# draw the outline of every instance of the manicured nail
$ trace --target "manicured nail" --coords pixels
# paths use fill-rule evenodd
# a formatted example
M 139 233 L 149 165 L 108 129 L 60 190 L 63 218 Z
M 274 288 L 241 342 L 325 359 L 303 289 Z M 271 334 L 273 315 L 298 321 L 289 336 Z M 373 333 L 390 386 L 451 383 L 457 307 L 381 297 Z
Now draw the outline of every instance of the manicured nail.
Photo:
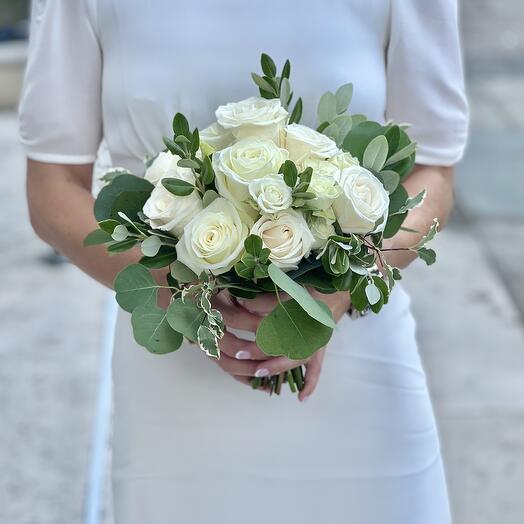
M 269 370 L 264 368 L 260 369 L 258 369 L 255 373 L 255 377 L 260 378 L 260 377 L 264 377 L 269 375 Z
M 244 360 L 251 359 L 251 354 L 249 351 L 241 350 L 235 354 L 235 357 L 238 359 Z
M 309 396 L 305 396 L 305 398 L 304 396 L 301 402 L 304 403 L 308 400 Z
M 236 298 L 237 303 L 242 306 L 245 306 L 246 302 L 246 300 L 241 298 Z

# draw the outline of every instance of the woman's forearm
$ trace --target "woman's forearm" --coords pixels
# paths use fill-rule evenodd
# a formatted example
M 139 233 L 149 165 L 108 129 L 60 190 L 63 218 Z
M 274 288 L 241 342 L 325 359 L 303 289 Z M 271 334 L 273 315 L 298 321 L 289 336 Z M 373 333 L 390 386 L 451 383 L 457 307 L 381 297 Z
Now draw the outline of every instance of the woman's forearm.
M 93 214 L 93 206 L 94 200 L 91 194 L 92 165 L 64 165 L 43 163 L 29 160 L 27 167 L 27 195 L 32 226 L 39 237 L 52 246 L 85 272 L 106 286 L 111 287 L 115 276 L 125 265 L 135 262 L 140 258 L 139 250 L 133 250 L 112 256 L 108 255 L 104 246 L 83 247 L 83 241 L 86 235 L 98 227 Z
M 453 206 L 453 168 L 418 165 L 403 183 L 410 196 L 414 196 L 425 188 L 427 192 L 423 205 L 410 211 L 402 227 L 417 231 L 417 233 L 401 230 L 392 238 L 384 242 L 384 249 L 395 249 L 413 246 L 427 233 L 435 218 L 439 220 L 440 229 L 446 224 Z M 401 268 L 406 266 L 416 258 L 415 252 L 407 251 L 385 251 L 386 261 L 391 265 Z

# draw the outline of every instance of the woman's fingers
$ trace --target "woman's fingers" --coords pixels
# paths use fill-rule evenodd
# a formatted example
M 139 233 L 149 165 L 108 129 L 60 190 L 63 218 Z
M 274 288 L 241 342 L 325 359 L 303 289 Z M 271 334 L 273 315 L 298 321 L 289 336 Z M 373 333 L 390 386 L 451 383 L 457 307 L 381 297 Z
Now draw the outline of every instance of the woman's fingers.
M 283 356 L 271 358 L 262 362 L 258 362 L 254 375 L 256 377 L 261 377 L 273 375 L 281 373 L 299 366 L 299 365 L 304 364 L 304 361 L 291 360 Z
M 248 331 L 255 332 L 261 320 L 261 317 L 250 312 L 236 303 L 232 298 L 227 291 L 222 291 L 213 298 L 213 306 L 221 312 L 226 326 L 237 329 Z
M 306 364 L 305 385 L 303 390 L 299 392 L 299 400 L 302 402 L 306 401 L 309 396 L 313 393 L 317 386 L 319 380 L 323 362 L 325 350 L 323 349 L 315 353 Z
M 275 308 L 278 303 L 278 300 L 275 294 L 269 293 L 262 293 L 254 299 L 237 299 L 237 302 L 248 311 L 257 315 L 264 316 L 271 312 Z M 289 299 L 288 295 L 284 293 L 280 293 L 280 300 L 283 301 Z
M 232 375 L 242 377 L 253 377 L 255 374 L 257 366 L 259 362 L 254 360 L 241 360 L 231 357 L 222 352 L 219 359 L 212 358 L 222 370 Z
M 229 332 L 226 330 L 223 337 L 219 342 L 219 347 L 222 353 L 224 353 L 230 357 L 242 360 L 264 360 L 270 358 L 266 354 L 262 352 L 254 342 L 242 339 Z

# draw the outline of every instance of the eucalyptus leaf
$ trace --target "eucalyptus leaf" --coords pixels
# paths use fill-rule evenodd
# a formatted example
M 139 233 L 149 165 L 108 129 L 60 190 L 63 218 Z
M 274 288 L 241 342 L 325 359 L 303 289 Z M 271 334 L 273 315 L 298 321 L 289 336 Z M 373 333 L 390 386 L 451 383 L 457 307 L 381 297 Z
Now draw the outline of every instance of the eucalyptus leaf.
M 115 227 L 111 236 L 114 241 L 120 242 L 124 240 L 128 237 L 129 233 L 128 228 L 124 225 L 120 224 Z
M 130 264 L 118 273 L 114 281 L 114 288 L 116 292 L 116 299 L 121 308 L 131 313 L 135 307 L 145 304 L 150 301 L 156 301 L 157 294 L 159 285 L 155 281 L 150 273 L 143 265 L 137 264 Z
M 211 203 L 219 197 L 219 195 L 216 191 L 212 190 L 207 190 L 204 194 L 202 200 L 204 208 L 205 207 L 209 206 Z
M 380 171 L 384 165 L 388 152 L 388 143 L 386 137 L 383 135 L 379 135 L 372 140 L 365 149 L 363 157 L 363 166 L 374 171 Z
M 173 330 L 167 322 L 166 317 L 166 311 L 152 304 L 147 304 L 139 306 L 133 310 L 131 321 L 135 340 L 149 351 L 156 354 L 166 354 L 177 350 L 181 345 L 183 341 L 182 335 Z
M 274 356 L 282 355 L 293 360 L 300 360 L 308 358 L 316 351 L 325 346 L 330 340 L 333 329 L 320 322 L 311 318 L 296 300 L 289 300 L 280 304 L 261 321 L 256 333 L 256 344 L 264 353 Z M 315 301 L 318 307 L 327 316 L 331 315 L 329 309 L 322 301 Z
M 149 257 L 153 257 L 157 255 L 161 247 L 162 243 L 159 237 L 155 235 L 151 235 L 141 242 L 141 250 L 144 256 Z
M 124 252 L 129 250 L 133 248 L 137 244 L 138 240 L 133 238 L 129 238 L 120 242 L 116 242 L 107 246 L 107 252 L 110 254 L 116 254 Z
M 178 282 L 185 283 L 193 282 L 198 280 L 198 276 L 188 267 L 178 260 L 176 260 L 171 264 L 170 269 L 171 274 Z
M 176 260 L 177 256 L 176 251 L 172 247 L 168 246 L 161 246 L 160 250 L 155 256 L 151 257 L 146 256 L 140 259 L 140 263 L 146 267 L 152 269 L 157 269 L 165 267 L 169 265 Z
M 100 229 L 96 229 L 87 235 L 82 243 L 85 247 L 97 245 L 107 243 L 113 240 L 111 235 L 105 231 Z
M 387 160 L 384 165 L 387 167 L 407 158 L 413 154 L 416 150 L 417 145 L 415 142 L 411 142 L 400 150 L 395 153 L 390 157 Z
M 199 328 L 205 320 L 206 316 L 205 312 L 200 308 L 194 300 L 188 299 L 183 300 L 179 298 L 172 301 L 167 311 L 167 320 L 172 329 L 180 333 L 193 342 L 197 341 Z
M 353 94 L 353 84 L 349 83 L 343 85 L 338 88 L 335 94 L 336 100 L 336 112 L 339 114 L 345 113 L 349 107 Z
M 396 172 L 388 170 L 382 170 L 378 175 L 378 177 L 381 181 L 386 191 L 390 194 L 394 192 L 398 186 L 400 182 L 400 176 Z
M 328 91 L 321 96 L 318 106 L 317 111 L 318 123 L 328 122 L 332 122 L 337 115 L 337 104 L 335 95 L 332 92 Z
M 309 294 L 305 288 L 295 282 L 274 264 L 270 264 L 268 270 L 270 279 L 281 289 L 287 293 L 300 304 L 310 317 L 331 328 L 335 328 L 335 323 L 330 312 L 319 306 L 317 301 Z

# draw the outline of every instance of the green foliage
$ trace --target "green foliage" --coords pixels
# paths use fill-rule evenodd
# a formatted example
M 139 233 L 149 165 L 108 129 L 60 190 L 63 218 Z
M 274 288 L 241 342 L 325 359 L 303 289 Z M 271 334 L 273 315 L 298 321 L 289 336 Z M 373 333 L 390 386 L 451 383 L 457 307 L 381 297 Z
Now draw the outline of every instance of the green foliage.
M 116 299 L 121 308 L 128 312 L 132 312 L 137 307 L 145 304 L 149 302 L 156 303 L 156 299 L 159 287 L 147 269 L 142 264 L 132 264 L 127 266 L 118 273 L 114 281 L 114 287 L 116 294 Z
M 151 257 L 149 256 L 145 256 L 141 258 L 139 263 L 150 269 L 157 269 L 162 268 L 168 266 L 175 261 L 177 257 L 176 250 L 169 246 L 161 246 L 157 254 Z
M 300 360 L 308 358 L 317 350 L 323 347 L 329 342 L 333 329 L 309 316 L 300 304 L 295 300 L 289 300 L 280 304 L 261 321 L 256 333 L 256 343 L 264 353 L 274 356 L 283 355 L 294 360 Z M 314 301 L 319 308 L 327 319 L 331 314 L 328 307 L 322 301 Z
M 102 188 L 97 197 L 94 207 L 94 214 L 98 222 L 105 221 L 109 219 L 119 221 L 119 212 L 124 213 L 133 220 L 138 220 L 138 212 L 141 212 L 142 208 L 149 197 L 154 187 L 150 182 L 142 178 L 131 175 L 124 174 L 115 178 L 112 182 Z
M 289 124 L 295 123 L 299 123 L 301 119 L 303 111 L 303 105 L 302 98 L 298 98 L 290 115 L 289 120 Z
M 196 301 L 189 299 L 183 301 L 180 297 L 171 302 L 167 312 L 167 320 L 172 329 L 180 333 L 190 340 L 196 343 L 198 336 L 198 329 L 203 323 L 206 317 L 206 313 L 198 306 Z
M 369 142 L 364 152 L 362 162 L 362 166 L 373 171 L 380 171 L 384 165 L 388 154 L 388 141 L 384 135 L 378 135 Z
M 170 275 L 174 278 L 179 282 L 184 283 L 194 282 L 198 280 L 198 276 L 189 268 L 180 261 L 176 260 L 171 264 L 170 269 Z
M 187 196 L 191 194 L 195 189 L 194 185 L 190 183 L 180 179 L 174 178 L 163 178 L 161 181 L 162 185 L 171 193 L 177 196 Z
M 182 335 L 171 328 L 167 321 L 165 310 L 160 308 L 153 303 L 149 303 L 138 306 L 133 310 L 131 319 L 134 337 L 137 342 L 152 353 L 159 354 L 164 354 L 172 352 L 178 349 L 181 345 L 183 341 Z
M 279 268 L 273 264 L 270 264 L 268 269 L 271 280 L 281 289 L 290 295 L 304 310 L 310 317 L 322 324 L 331 328 L 336 326 L 330 311 L 318 306 L 318 302 L 299 284 L 294 281 L 285 273 Z
M 95 245 L 103 244 L 113 241 L 112 236 L 107 232 L 100 229 L 97 229 L 88 234 L 83 241 L 83 245 L 87 247 Z
M 161 238 L 155 235 L 152 235 L 143 240 L 141 244 L 141 251 L 145 257 L 155 257 L 158 253 L 162 245 Z
M 297 182 L 298 178 L 298 171 L 296 166 L 294 162 L 290 160 L 286 160 L 281 166 L 278 173 L 282 173 L 285 182 L 289 187 L 294 188 Z

